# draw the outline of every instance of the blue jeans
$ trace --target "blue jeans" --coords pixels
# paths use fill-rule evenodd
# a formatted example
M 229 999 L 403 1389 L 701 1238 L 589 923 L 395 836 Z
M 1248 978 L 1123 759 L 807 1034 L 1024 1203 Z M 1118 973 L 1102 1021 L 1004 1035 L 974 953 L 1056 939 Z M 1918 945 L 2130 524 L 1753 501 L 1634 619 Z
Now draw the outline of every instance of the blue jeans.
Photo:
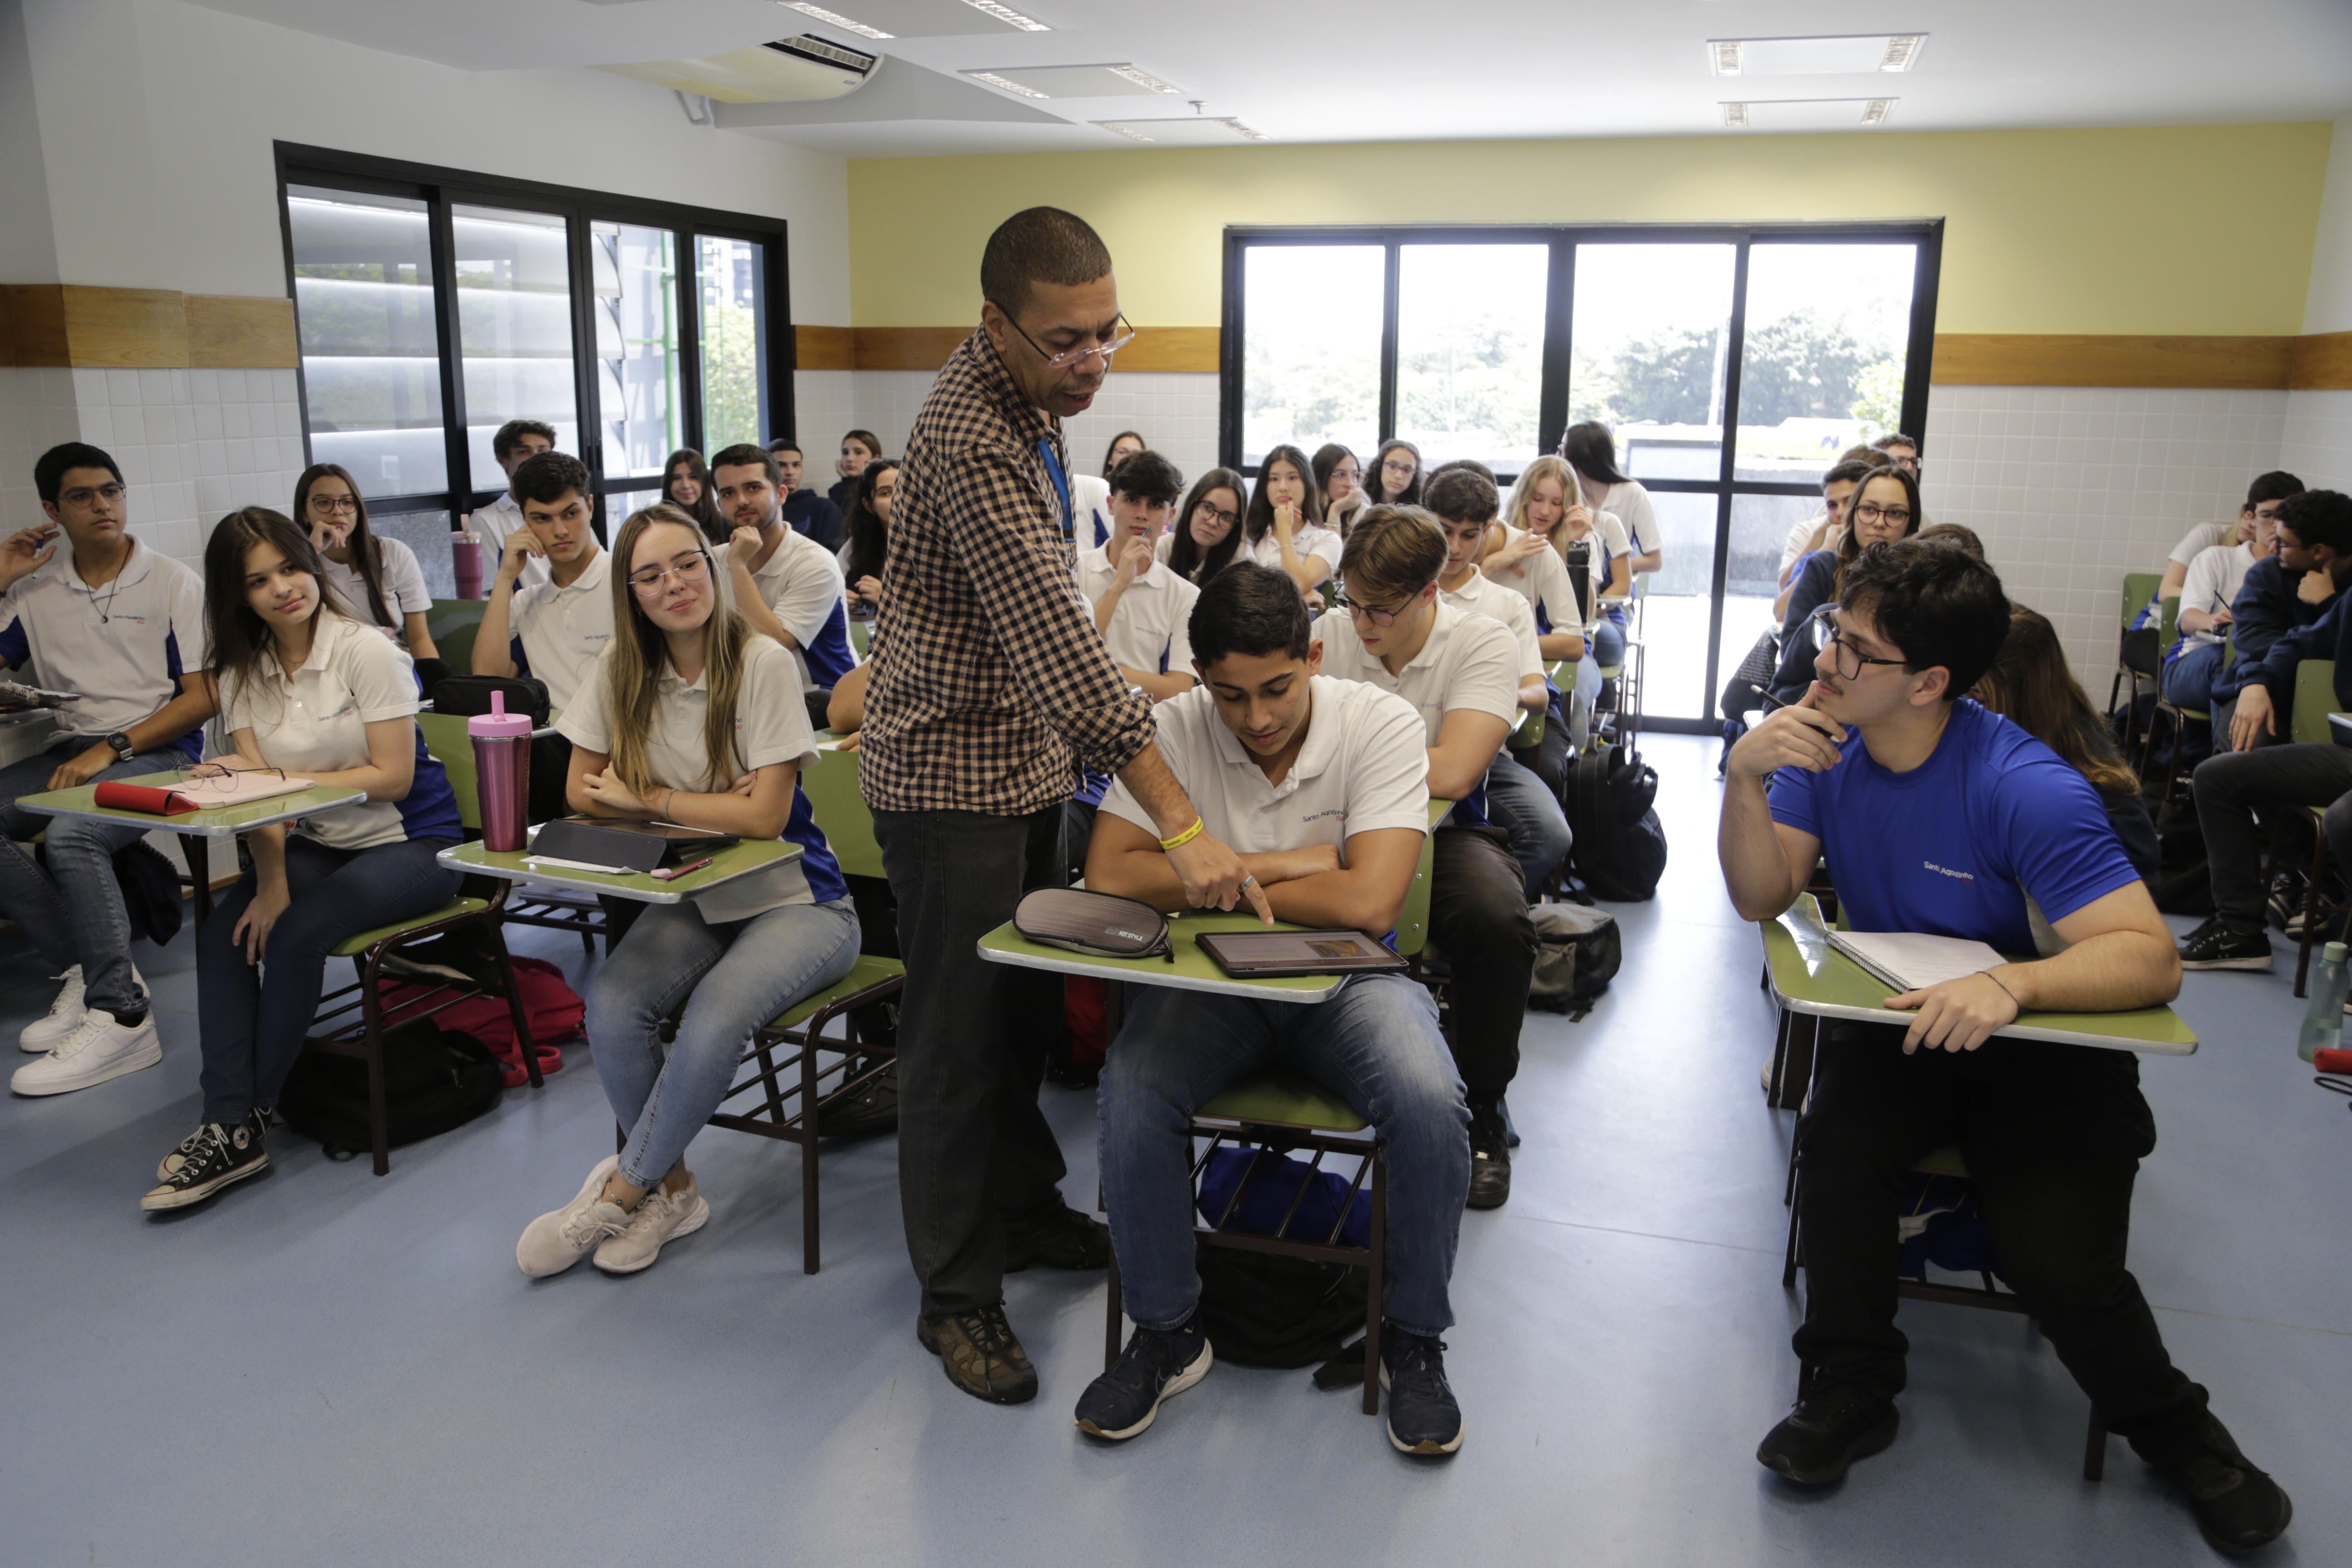
M 2166 699 L 2183 710 L 2210 714 L 2214 701 L 2213 684 L 2221 670 L 2225 651 L 2224 644 L 2215 643 L 2191 647 L 2164 670 L 2160 688 Z
M 0 848 L 0 911 L 16 922 L 47 963 L 59 972 L 81 964 L 88 1006 L 112 1013 L 133 1012 L 146 1005 L 134 978 L 127 949 L 133 934 L 112 865 L 113 854 L 145 837 L 143 826 L 48 816 L 22 809 L 15 802 L 26 795 L 44 793 L 56 768 L 90 747 L 90 737 L 60 740 L 41 753 L 0 769 L 0 832 L 10 841 Z M 93 782 L 148 774 L 188 765 L 187 754 L 174 748 L 144 751 L 96 774 Z M 14 840 L 31 837 L 46 829 L 47 872 Z
M 1129 1317 L 1144 1328 L 1173 1331 L 1193 1312 L 1201 1292 L 1196 1268 L 1189 1127 L 1194 1110 L 1251 1069 L 1278 1062 L 1302 1071 L 1342 1095 L 1386 1142 L 1388 1163 L 1386 1317 L 1409 1332 L 1434 1336 L 1454 1322 L 1448 1289 L 1471 1166 L 1465 1093 L 1439 1029 L 1434 1003 L 1423 986 L 1396 974 L 1351 977 L 1331 999 L 1319 1005 L 1266 1002 L 1138 985 L 1129 987 L 1125 1025 L 1110 1047 L 1098 1093 L 1100 1173 Z
M 1616 669 L 1622 665 L 1625 645 L 1625 632 L 1621 618 L 1622 612 L 1604 610 L 1586 630 L 1592 647 L 1592 657 L 1587 661 L 1598 668 Z
M 274 1104 L 314 1022 L 331 950 L 360 932 L 431 912 L 457 895 L 462 875 L 436 864 L 435 857 L 454 839 L 412 839 L 355 851 L 334 848 L 290 833 L 286 843 L 286 871 L 291 901 L 271 928 L 257 971 L 231 934 L 257 892 L 257 871 L 250 868 L 198 931 L 198 1001 L 205 1121 L 230 1124 L 258 1106 Z
M 852 902 L 845 899 L 821 903 L 787 905 L 742 921 L 708 924 L 692 903 L 647 907 L 592 981 L 586 1005 L 586 1026 L 602 1081 L 618 1123 L 629 1131 L 617 1173 L 631 1185 L 651 1189 L 676 1166 L 725 1096 L 754 1031 L 808 994 L 835 984 L 849 973 L 859 952 L 859 925 Z M 665 1051 L 658 1031 L 682 998 L 687 1002 L 674 1039 Z
M 1489 820 L 1508 835 L 1510 853 L 1524 871 L 1527 898 L 1532 902 L 1544 881 L 1567 858 L 1573 842 L 1560 801 L 1538 775 L 1505 752 L 1490 765 L 1486 779 L 1486 803 Z

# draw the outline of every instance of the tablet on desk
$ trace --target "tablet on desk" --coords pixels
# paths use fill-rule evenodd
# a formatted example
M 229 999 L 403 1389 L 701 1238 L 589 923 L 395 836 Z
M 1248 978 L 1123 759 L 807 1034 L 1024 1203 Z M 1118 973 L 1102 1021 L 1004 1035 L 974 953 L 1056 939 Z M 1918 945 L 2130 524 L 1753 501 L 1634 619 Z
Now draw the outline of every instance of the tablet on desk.
M 740 840 L 735 836 L 666 823 L 603 818 L 565 817 L 542 824 L 532 841 L 531 855 L 623 871 L 649 872 L 660 867 L 675 867 L 731 847 Z
M 1326 930 L 1292 931 L 1202 932 L 1193 940 L 1226 974 L 1238 980 L 1366 973 L 1400 973 L 1409 968 L 1408 963 L 1384 943 L 1359 930 Z

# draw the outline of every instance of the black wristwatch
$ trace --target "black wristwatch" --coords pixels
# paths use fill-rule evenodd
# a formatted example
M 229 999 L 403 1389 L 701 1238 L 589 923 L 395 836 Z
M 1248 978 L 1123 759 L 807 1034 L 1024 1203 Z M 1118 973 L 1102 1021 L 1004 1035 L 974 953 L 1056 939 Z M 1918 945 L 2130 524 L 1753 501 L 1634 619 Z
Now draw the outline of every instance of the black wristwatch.
M 116 732 L 105 736 L 105 742 L 115 752 L 119 763 L 128 763 L 135 754 L 135 748 L 126 733 Z

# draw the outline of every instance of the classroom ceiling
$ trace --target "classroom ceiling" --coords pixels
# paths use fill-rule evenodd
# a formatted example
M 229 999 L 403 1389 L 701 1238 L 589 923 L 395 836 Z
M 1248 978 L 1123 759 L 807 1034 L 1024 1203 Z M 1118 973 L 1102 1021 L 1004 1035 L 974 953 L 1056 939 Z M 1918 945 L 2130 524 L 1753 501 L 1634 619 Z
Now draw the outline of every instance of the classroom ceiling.
M 825 100 L 718 105 L 719 126 L 853 157 L 1290 142 L 1644 135 L 1751 135 L 1840 127 L 1871 135 L 1866 106 L 1882 99 L 1875 128 L 1899 131 L 2281 121 L 2332 118 L 2352 110 L 2352 5 L 2343 0 L 1482 0 L 1442 5 L 1371 0 L 991 0 L 1046 29 L 1021 28 L 966 0 L 822 0 L 819 9 L 893 36 L 878 40 L 770 0 L 199 0 L 211 8 L 472 71 L 693 59 L 806 33 L 885 57 L 862 87 Z M 1739 77 L 1715 74 L 1710 40 L 1924 34 L 1907 71 L 1850 68 L 1871 49 L 1821 51 L 1834 70 L 1789 73 L 1790 49 L 1751 48 Z M 1727 124 L 1727 103 L 1746 103 L 1746 127 Z

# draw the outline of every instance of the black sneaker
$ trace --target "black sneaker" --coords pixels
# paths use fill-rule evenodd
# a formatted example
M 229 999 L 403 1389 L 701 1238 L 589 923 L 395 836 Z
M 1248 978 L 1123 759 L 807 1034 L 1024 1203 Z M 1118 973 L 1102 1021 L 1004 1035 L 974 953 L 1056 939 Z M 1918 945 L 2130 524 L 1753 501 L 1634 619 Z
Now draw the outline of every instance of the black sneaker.
M 2299 935 L 2307 889 L 2307 874 L 2298 870 L 2284 870 L 2273 877 L 2266 901 L 2266 908 L 2271 922 L 2288 935 Z
M 1422 1456 L 1451 1455 L 1460 1448 L 1465 1432 L 1460 1409 L 1445 1374 L 1442 1358 L 1445 1346 L 1441 1340 L 1412 1334 L 1385 1322 L 1381 1330 L 1380 1381 L 1386 1393 L 1386 1428 L 1391 1442 L 1400 1452 Z
M 1468 1209 L 1492 1209 L 1503 1205 L 1510 1196 L 1511 1165 L 1507 1129 L 1498 1106 L 1474 1107 L 1469 1134 L 1472 1155 L 1472 1166 L 1467 1195 Z
M 1213 1353 L 1197 1313 L 1177 1331 L 1155 1331 L 1137 1326 L 1115 1365 L 1092 1382 L 1075 1408 L 1077 1427 L 1092 1436 L 1117 1441 L 1135 1436 L 1150 1426 L 1162 1401 L 1198 1384 L 1213 1364 Z
M 1841 1481 L 1854 1462 L 1885 1450 L 1895 1440 L 1900 1416 L 1892 1399 L 1850 1384 L 1817 1386 L 1765 1437 L 1756 1453 L 1759 1464 L 1790 1480 L 1811 1487 Z
M 1109 1255 L 1108 1231 L 1101 1222 L 1062 1205 L 1041 1220 L 1018 1226 L 1006 1226 L 1004 1272 L 1024 1271 L 1034 1264 L 1076 1271 L 1106 1269 Z
M 2204 1450 L 2189 1460 L 2163 1467 L 2164 1473 L 2183 1492 L 2207 1543 L 2225 1554 L 2241 1555 L 2265 1546 L 2284 1531 L 2294 1516 L 2291 1500 L 2273 1479 L 2249 1462 L 2220 1420 L 2208 1415 L 2203 1435 Z
M 982 1310 L 918 1318 L 918 1341 L 928 1351 L 940 1358 L 948 1378 L 964 1391 L 988 1402 L 1002 1404 L 1024 1403 L 1034 1397 L 1038 1385 L 1035 1370 L 1012 1330 L 1001 1303 Z
M 199 1203 L 229 1184 L 266 1169 L 268 1162 L 260 1136 L 249 1119 L 241 1119 L 233 1126 L 207 1122 L 167 1157 L 158 1170 L 159 1184 L 140 1200 L 144 1211 L 166 1210 Z
M 868 1080 L 851 1092 L 822 1105 L 817 1117 L 817 1130 L 821 1137 L 845 1139 L 868 1136 L 897 1130 L 899 1118 L 898 1068 L 894 1058 Z M 868 1071 L 873 1064 L 869 1058 L 862 1061 L 857 1072 Z
M 2231 931 L 2218 915 L 2203 923 L 2182 941 L 2179 955 L 2183 970 L 2235 970 L 2268 972 L 2272 967 L 2273 954 L 2266 931 L 2247 933 Z

